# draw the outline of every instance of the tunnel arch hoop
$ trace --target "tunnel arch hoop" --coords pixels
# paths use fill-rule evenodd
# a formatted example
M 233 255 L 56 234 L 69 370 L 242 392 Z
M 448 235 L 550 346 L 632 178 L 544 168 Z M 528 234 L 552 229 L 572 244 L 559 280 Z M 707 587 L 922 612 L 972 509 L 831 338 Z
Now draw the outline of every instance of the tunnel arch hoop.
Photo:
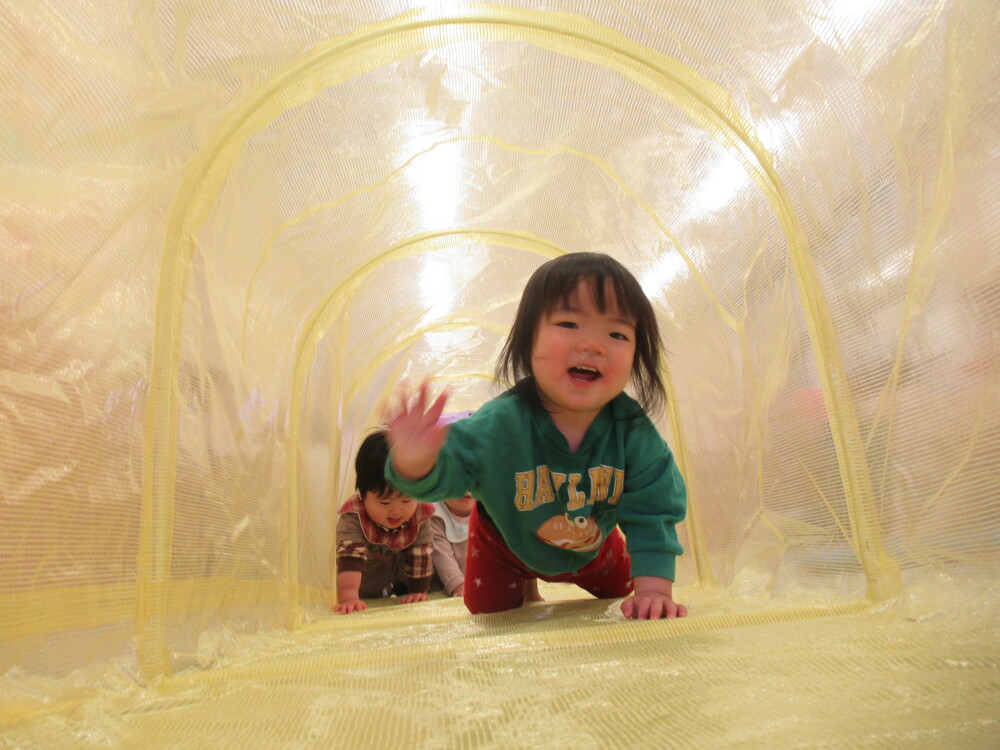
M 830 316 L 806 237 L 769 155 L 723 89 L 686 66 L 587 19 L 560 13 L 474 6 L 464 13 L 416 11 L 367 27 L 319 47 L 307 57 L 262 85 L 249 100 L 229 113 L 188 166 L 174 200 L 165 235 L 155 319 L 155 334 L 150 376 L 150 398 L 144 428 L 143 484 L 136 601 L 137 656 L 144 677 L 157 677 L 171 672 L 165 638 L 177 445 L 177 387 L 184 298 L 196 233 L 205 223 L 233 163 L 247 139 L 287 109 L 311 100 L 322 90 L 356 75 L 457 40 L 458 31 L 477 39 L 525 41 L 578 59 L 596 62 L 616 70 L 678 107 L 733 153 L 767 197 L 784 231 L 824 396 L 858 553 L 868 581 L 868 596 L 881 600 L 900 590 L 898 566 L 884 552 L 873 513 L 871 483 L 843 367 L 835 345 Z

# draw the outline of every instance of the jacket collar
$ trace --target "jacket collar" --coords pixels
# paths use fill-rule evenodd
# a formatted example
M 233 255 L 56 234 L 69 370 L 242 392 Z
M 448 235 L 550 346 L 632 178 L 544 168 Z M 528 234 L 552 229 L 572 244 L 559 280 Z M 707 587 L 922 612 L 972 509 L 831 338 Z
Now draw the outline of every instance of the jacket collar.
M 370 543 L 384 545 L 396 551 L 406 549 L 414 544 L 419 533 L 419 528 L 422 523 L 434 515 L 434 505 L 417 501 L 418 505 L 413 517 L 399 527 L 392 529 L 388 529 L 374 522 L 365 511 L 362 498 L 356 493 L 343 504 L 339 510 L 339 514 L 354 513 L 359 517 L 361 528 L 366 538 Z

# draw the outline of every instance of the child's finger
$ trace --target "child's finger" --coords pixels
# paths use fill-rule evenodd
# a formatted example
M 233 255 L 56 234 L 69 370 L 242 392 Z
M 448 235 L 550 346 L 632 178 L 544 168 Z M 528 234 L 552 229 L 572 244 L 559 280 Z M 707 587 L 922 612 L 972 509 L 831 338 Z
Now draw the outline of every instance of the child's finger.
M 427 420 L 435 423 L 439 420 L 450 395 L 448 389 L 445 389 L 434 401 L 427 413 Z
M 410 398 L 408 382 L 404 379 L 395 386 L 391 394 L 380 402 L 382 406 L 381 414 L 383 423 L 391 425 L 396 422 L 399 418 L 407 413 L 407 409 Z
M 388 406 L 389 401 L 388 397 L 383 397 L 377 401 L 373 412 L 378 415 L 379 422 L 383 424 L 389 424 L 391 421 Z
M 650 615 L 651 602 L 648 597 L 644 597 L 638 602 L 638 606 L 636 616 L 639 619 L 648 619 Z
M 427 395 L 429 387 L 429 379 L 424 379 L 421 383 L 418 389 L 415 403 L 413 405 L 413 411 L 420 415 L 424 415 L 427 399 Z
M 397 403 L 396 407 L 398 412 L 402 414 L 409 413 L 411 397 L 409 382 L 404 379 L 397 386 L 394 393 Z
M 626 619 L 633 619 L 635 612 L 635 606 L 634 597 L 628 597 L 620 606 L 622 613 Z

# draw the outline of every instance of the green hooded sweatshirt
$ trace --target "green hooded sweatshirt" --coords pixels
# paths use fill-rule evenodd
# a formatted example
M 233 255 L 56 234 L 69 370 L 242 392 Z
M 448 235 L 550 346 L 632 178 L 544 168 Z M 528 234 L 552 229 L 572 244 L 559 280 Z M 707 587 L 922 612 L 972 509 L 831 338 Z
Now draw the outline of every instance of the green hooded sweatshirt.
M 633 399 L 624 393 L 605 406 L 590 426 L 577 451 L 569 452 L 567 441 L 544 410 L 530 405 L 512 389 L 483 405 L 470 417 L 453 424 L 432 471 L 422 479 L 408 482 L 393 471 L 391 453 L 386 466 L 386 478 L 396 489 L 418 500 L 436 501 L 463 496 L 467 490 L 481 503 L 513 553 L 528 567 L 545 576 L 575 572 L 594 559 L 607 536 L 618 524 L 625 537 L 633 576 L 653 576 L 675 579 L 675 557 L 683 553 L 674 525 L 684 519 L 686 508 L 685 486 L 670 450 L 652 422 Z

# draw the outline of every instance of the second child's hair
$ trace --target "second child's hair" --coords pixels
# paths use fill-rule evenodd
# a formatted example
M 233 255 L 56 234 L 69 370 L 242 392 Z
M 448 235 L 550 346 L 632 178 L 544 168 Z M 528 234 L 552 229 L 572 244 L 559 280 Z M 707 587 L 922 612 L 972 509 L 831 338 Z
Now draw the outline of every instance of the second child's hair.
M 396 490 L 386 480 L 384 474 L 386 463 L 389 453 L 389 446 L 384 431 L 377 431 L 367 436 L 359 448 L 355 460 L 356 478 L 356 487 L 362 498 L 369 492 L 381 498 L 390 494 Z
M 602 314 L 606 312 L 611 292 L 620 310 L 635 320 L 636 345 L 631 374 L 637 400 L 647 414 L 655 414 L 661 409 L 665 399 L 665 389 L 659 374 L 660 337 L 654 310 L 636 278 L 619 262 L 606 254 L 582 252 L 567 254 L 546 262 L 534 272 L 523 291 L 513 325 L 496 364 L 495 374 L 498 381 L 510 385 L 532 376 L 531 359 L 535 337 L 541 318 L 559 308 L 569 307 L 571 296 L 582 280 L 589 282 L 598 309 Z

